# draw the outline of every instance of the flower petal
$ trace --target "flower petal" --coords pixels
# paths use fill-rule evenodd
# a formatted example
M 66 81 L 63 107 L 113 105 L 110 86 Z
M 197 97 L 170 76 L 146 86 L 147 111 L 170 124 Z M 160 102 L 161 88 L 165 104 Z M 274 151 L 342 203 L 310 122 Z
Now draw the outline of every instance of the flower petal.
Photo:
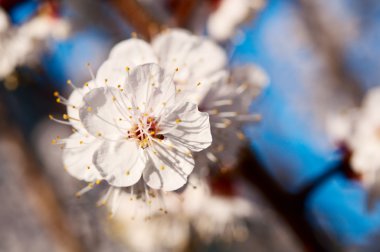
M 71 125 L 78 131 L 84 134 L 87 133 L 87 132 L 82 123 L 79 119 L 79 108 L 83 106 L 84 102 L 83 99 L 84 95 L 88 93 L 91 89 L 88 87 L 85 87 L 81 88 L 77 88 L 73 90 L 68 99 L 67 112 Z M 92 83 L 92 80 L 91 82 L 88 83 Z
M 223 69 L 227 63 L 227 57 L 223 49 L 210 40 L 195 36 L 184 30 L 174 29 L 163 33 L 157 36 L 152 43 L 154 49 L 160 60 L 160 65 L 171 75 L 178 67 L 178 72 L 174 75 L 174 80 L 177 85 L 181 86 L 181 89 L 193 88 L 199 84 L 207 84 L 209 78 L 216 73 Z
M 122 59 L 108 59 L 100 66 L 96 74 L 96 85 L 99 87 L 111 86 L 112 87 L 117 87 L 124 84 L 128 74 L 128 72 Z
M 79 180 L 83 180 L 88 182 L 92 182 L 98 179 L 102 179 L 99 173 L 92 163 L 93 156 L 95 152 L 101 144 L 103 142 L 91 136 L 84 136 L 78 133 L 73 133 L 66 141 L 65 147 L 63 151 L 63 161 L 66 169 L 68 173 Z
M 79 110 L 79 117 L 88 132 L 97 137 L 103 137 L 107 139 L 119 139 L 126 136 L 131 125 L 129 119 L 130 112 L 127 110 L 130 105 L 128 98 L 116 88 L 95 88 L 86 94 L 83 99 L 85 103 Z
M 197 105 L 191 103 L 185 102 L 187 103 L 182 103 L 176 107 L 167 115 L 161 119 L 160 127 L 165 137 L 170 139 L 175 142 L 181 144 L 185 146 L 192 151 L 200 151 L 206 148 L 211 145 L 212 139 L 210 128 L 209 115 L 206 113 L 199 111 Z
M 123 187 L 130 186 L 138 182 L 146 165 L 146 160 L 141 150 L 134 141 L 127 141 L 111 142 L 107 141 L 102 144 L 99 149 L 95 152 L 93 160 L 94 163 L 99 172 L 109 184 L 118 187 Z
M 166 140 L 155 144 L 155 151 L 148 150 L 151 164 L 145 169 L 143 174 L 145 182 L 153 189 L 161 189 L 165 191 L 171 191 L 176 190 L 183 186 L 187 182 L 187 178 L 194 168 L 194 160 L 189 150 L 180 144 L 176 144 L 168 140 Z
M 131 94 L 132 97 L 134 97 L 134 106 L 139 107 L 142 111 L 147 112 L 157 113 L 167 106 L 171 106 L 174 102 L 175 98 L 175 86 L 172 81 L 172 77 L 165 75 L 163 70 L 156 64 L 147 64 L 136 67 L 132 70 L 128 79 L 128 81 L 125 87 L 126 91 Z
M 109 59 L 102 64 L 97 73 L 96 80 L 98 86 L 104 86 L 106 85 L 116 87 L 123 84 L 127 78 L 129 69 L 132 69 L 137 66 L 147 63 L 156 63 L 157 59 L 155 55 L 151 46 L 147 43 L 141 40 L 137 39 L 129 39 L 118 43 L 116 46 L 114 46 L 110 53 Z
M 111 51 L 109 58 L 123 58 L 124 62 L 123 68 L 128 67 L 132 68 L 138 65 L 141 65 L 147 63 L 157 63 L 157 58 L 151 46 L 143 40 L 133 38 L 126 40 L 122 41 L 115 45 Z

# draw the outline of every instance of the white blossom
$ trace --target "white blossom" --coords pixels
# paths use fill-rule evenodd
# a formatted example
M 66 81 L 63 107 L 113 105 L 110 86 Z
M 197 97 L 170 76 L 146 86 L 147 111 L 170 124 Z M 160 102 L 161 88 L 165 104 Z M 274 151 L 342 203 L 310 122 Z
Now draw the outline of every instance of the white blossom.
M 197 105 L 184 101 L 176 102 L 176 95 L 175 86 L 172 80 L 173 75 L 165 75 L 164 71 L 156 64 L 144 64 L 122 71 L 114 70 L 120 67 L 119 61 L 112 61 L 116 65 L 111 65 L 111 61 L 106 61 L 100 68 L 95 79 L 83 88 L 75 90 L 67 102 L 68 114 L 64 116 L 77 131 L 70 138 L 58 141 L 65 144 L 63 159 L 68 172 L 75 177 L 89 182 L 101 179 L 105 180 L 111 185 L 117 187 L 128 187 L 137 183 L 142 176 L 147 185 L 152 188 L 167 191 L 176 190 L 185 184 L 188 176 L 194 168 L 194 162 L 191 151 L 200 151 L 211 144 L 211 135 L 208 114 L 199 112 Z
M 18 66 L 33 62 L 45 46 L 45 41 L 49 38 L 61 39 L 67 37 L 69 30 L 69 25 L 65 20 L 43 14 L 35 17 L 18 27 L 14 27 L 9 24 L 8 18 L 4 11 L 0 9 L 0 54 L 2 55 L 0 59 L 0 79 L 1 79 L 12 73 L 14 69 Z
M 253 65 L 245 65 L 232 70 L 229 77 L 225 72 L 217 82 L 211 85 L 204 98 L 200 101 L 199 106 L 202 111 L 207 111 L 210 115 L 210 120 L 213 137 L 213 144 L 208 148 L 206 152 L 196 156 L 200 165 L 208 167 L 213 163 L 217 163 L 224 168 L 233 168 L 236 164 L 239 152 L 246 143 L 243 131 L 243 126 L 248 122 L 254 122 L 260 120 L 261 116 L 257 114 L 251 114 L 249 108 L 252 101 L 268 84 L 269 80 L 267 76 L 263 70 L 257 66 Z
M 369 91 L 365 98 L 361 108 L 353 109 L 351 113 L 341 119 L 334 119 L 339 122 L 335 129 L 341 129 L 334 135 L 341 136 L 340 140 L 346 143 L 352 153 L 350 161 L 353 170 L 360 175 L 361 182 L 369 191 L 369 199 L 368 203 L 370 208 L 372 208 L 376 200 L 380 199 L 380 114 L 378 109 L 380 102 L 380 88 L 376 87 Z
M 101 180 L 105 180 L 112 186 L 99 203 L 109 205 L 113 216 L 118 208 L 119 200 L 112 200 L 126 193 L 134 200 L 130 204 L 134 212 L 139 212 L 143 219 L 161 211 L 166 211 L 164 191 L 176 190 L 186 183 L 186 179 L 195 165 L 198 171 L 203 167 L 206 174 L 211 162 L 218 162 L 221 167 L 235 167 L 239 149 L 244 145 L 242 127 L 245 122 L 258 120 L 260 116 L 249 114 L 249 106 L 252 100 L 268 82 L 268 78 L 260 68 L 252 65 L 235 68 L 230 75 L 225 68 L 227 58 L 223 49 L 210 40 L 193 35 L 183 30 L 174 29 L 166 31 L 155 38 L 151 45 L 144 41 L 136 38 L 129 39 L 116 44 L 109 57 L 98 70 L 95 76 L 90 69 L 93 80 L 88 82 L 81 88 L 75 88 L 67 101 L 57 93 L 57 101 L 67 105 L 66 123 L 73 126 L 76 132 L 67 140 L 56 139 L 52 141 L 65 144 L 64 161 L 68 172 L 77 178 L 91 183 L 77 194 L 80 195 L 90 189 Z M 211 142 L 210 127 L 215 143 L 204 153 L 196 153 L 196 164 L 190 156 L 174 165 L 174 171 L 179 170 L 181 174 L 171 172 L 173 167 L 172 160 L 168 160 L 168 164 L 162 165 L 162 158 L 167 154 L 160 154 L 156 157 L 159 150 L 170 151 L 161 142 L 173 144 L 179 153 L 188 153 L 205 149 Z M 211 125 L 195 125 L 193 129 L 181 127 L 186 122 L 174 113 L 172 116 L 160 115 L 170 110 L 159 110 L 164 104 L 168 109 L 170 105 L 164 98 L 168 98 L 179 109 L 190 110 L 194 120 L 201 122 L 209 114 Z M 153 112 L 144 111 L 147 104 L 131 104 L 131 100 L 146 100 L 144 96 L 135 92 L 145 87 L 141 82 L 155 84 L 145 90 L 153 93 L 149 106 Z M 127 113 L 121 113 L 114 104 L 123 106 Z M 127 158 L 123 153 L 129 153 L 129 162 L 136 161 L 135 165 L 129 165 Z M 158 117 L 168 119 L 171 123 L 164 124 Z M 149 188 L 140 179 L 142 173 Z M 129 120 L 140 122 L 140 118 L 142 123 L 131 124 Z M 119 134 L 128 128 L 129 133 Z M 124 213 L 132 217 L 137 217 L 131 213 Z M 141 131 L 149 133 L 140 136 Z M 159 126 L 161 133 L 154 129 Z M 127 141 L 119 141 L 123 136 Z M 119 187 L 131 187 L 125 190 Z M 200 114 L 196 109 L 197 104 L 199 108 Z M 153 92 L 154 88 L 158 88 L 157 92 Z M 145 81 L 152 76 L 151 81 Z M 74 85 L 69 80 L 68 85 Z M 168 87 L 162 89 L 160 85 Z
M 191 235 L 190 230 L 194 230 L 201 239 L 206 242 L 210 242 L 216 239 L 221 239 L 226 241 L 237 240 L 244 240 L 248 235 L 248 231 L 246 221 L 255 214 L 255 209 L 251 202 L 239 194 L 227 196 L 213 193 L 207 181 L 196 176 L 190 177 L 191 183 L 180 193 L 175 194 L 171 192 L 166 193 L 165 198 L 165 203 L 170 211 L 156 211 L 156 214 L 143 218 L 138 218 L 139 214 L 139 210 L 133 207 L 133 202 L 139 202 L 134 199 L 131 201 L 129 193 L 121 192 L 121 198 L 117 212 L 113 215 L 112 222 L 116 234 L 130 248 L 134 251 L 182 251 L 191 239 Z M 152 203 L 151 209 L 159 207 Z M 130 212 L 134 212 L 132 216 Z
M 265 4 L 265 0 L 221 0 L 217 8 L 210 16 L 207 23 L 208 32 L 210 36 L 216 40 L 220 41 L 224 41 L 230 38 L 235 34 L 238 27 L 241 24 L 246 20 L 252 15 L 257 12 L 263 8 Z

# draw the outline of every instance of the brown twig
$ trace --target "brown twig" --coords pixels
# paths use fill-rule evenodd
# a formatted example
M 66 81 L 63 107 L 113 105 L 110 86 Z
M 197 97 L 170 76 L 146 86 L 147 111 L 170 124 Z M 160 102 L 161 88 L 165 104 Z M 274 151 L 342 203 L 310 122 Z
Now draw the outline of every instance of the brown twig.
M 146 39 L 151 40 L 156 34 L 162 30 L 162 26 L 160 25 L 158 21 L 154 20 L 142 6 L 135 0 L 111 0 L 111 2 L 120 13 L 121 13 L 122 17 L 136 29 L 136 32 Z
M 179 0 L 175 1 L 175 10 L 174 15 L 175 25 L 179 27 L 187 27 L 191 17 L 194 12 L 197 5 L 198 0 L 182 0 L 178 1 Z
M 342 250 L 338 244 L 330 239 L 324 232 L 313 227 L 306 210 L 307 197 L 297 195 L 289 192 L 282 188 L 254 156 L 251 151 L 247 148 L 243 152 L 239 167 L 244 178 L 262 193 L 268 202 L 286 222 L 303 245 L 304 250 L 310 252 L 318 252 L 322 251 L 331 252 L 338 252 Z M 307 192 L 309 197 L 311 190 Z

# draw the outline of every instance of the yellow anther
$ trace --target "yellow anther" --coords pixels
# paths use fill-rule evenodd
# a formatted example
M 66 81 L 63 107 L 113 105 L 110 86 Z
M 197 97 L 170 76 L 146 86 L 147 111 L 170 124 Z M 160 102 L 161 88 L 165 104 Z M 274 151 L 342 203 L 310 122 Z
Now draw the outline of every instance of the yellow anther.
M 100 184 L 102 180 L 98 179 L 98 181 L 97 179 L 95 183 L 98 185 Z
M 165 170 L 165 166 L 162 165 L 161 167 L 160 165 L 160 169 L 161 171 Z
M 201 84 L 201 82 L 199 82 L 198 81 L 197 86 L 200 86 Z
M 92 107 L 87 107 L 87 111 L 90 112 L 92 111 Z
M 82 144 L 85 143 L 81 140 L 80 142 L 79 140 L 79 144 Z
M 63 119 L 67 120 L 68 118 L 69 120 L 69 116 L 67 114 L 63 114 Z
M 51 115 L 49 115 L 49 119 L 52 120 L 55 118 Z
M 179 70 L 178 66 L 175 70 L 177 73 Z
M 83 85 L 87 87 L 89 86 L 89 83 L 87 82 Z
M 70 85 L 72 84 L 72 81 L 71 80 L 67 80 L 67 84 Z
M 128 169 L 128 172 L 127 170 L 125 174 L 128 176 L 130 175 L 130 171 Z
M 177 89 L 177 93 L 180 93 L 182 90 L 183 89 Z
M 56 91 L 52 94 L 56 97 L 60 96 L 59 95 L 59 92 L 57 91 Z
M 182 122 L 182 120 L 180 119 L 176 119 L 175 121 L 177 124 Z
M 125 67 L 125 69 L 128 73 L 130 70 L 130 69 L 127 65 L 127 67 Z
M 55 139 L 54 138 L 51 142 L 53 145 L 57 143 L 57 140 Z
M 89 166 L 85 167 L 89 170 L 91 167 Z
M 151 135 L 155 135 L 155 131 L 151 131 L 150 134 Z
M 114 96 L 113 95 L 112 99 L 115 103 L 116 100 L 116 97 Z
M 97 134 L 98 137 L 101 137 L 102 135 L 101 131 L 100 133 L 99 131 Z

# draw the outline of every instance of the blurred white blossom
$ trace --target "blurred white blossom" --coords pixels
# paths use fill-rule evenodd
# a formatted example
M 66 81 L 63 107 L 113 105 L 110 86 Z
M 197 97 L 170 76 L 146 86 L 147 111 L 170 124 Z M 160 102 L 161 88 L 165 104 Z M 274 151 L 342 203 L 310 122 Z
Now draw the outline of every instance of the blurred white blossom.
M 155 214 L 142 219 L 138 209 L 134 208 L 134 204 L 140 199 L 130 198 L 130 194 L 123 192 L 121 196 L 120 206 L 112 219 L 112 223 L 114 227 L 114 231 L 125 244 L 134 251 L 142 251 L 146 252 L 155 251 L 182 251 L 190 241 L 192 233 L 189 230 L 195 231 L 200 238 L 205 242 L 210 242 L 216 239 L 221 239 L 226 241 L 239 240 L 244 240 L 248 235 L 246 220 L 254 214 L 255 210 L 251 202 L 238 194 L 234 195 L 220 195 L 213 193 L 208 182 L 196 176 L 191 176 L 191 185 L 187 186 L 182 192 L 176 194 L 172 192 L 165 193 L 165 203 L 169 211 L 162 211 L 162 209 Z M 157 207 L 154 203 L 150 203 L 151 209 Z
M 218 41 L 224 41 L 230 38 L 235 34 L 238 27 L 240 25 L 250 17 L 259 11 L 263 8 L 265 4 L 265 0 L 221 0 L 217 7 L 215 11 L 211 13 L 207 23 L 208 32 L 210 36 L 214 39 Z
M 46 40 L 50 38 L 59 39 L 65 38 L 69 32 L 69 23 L 63 19 L 42 13 L 32 18 L 20 26 L 12 26 L 9 24 L 8 17 L 4 10 L 0 9 L 0 54 L 2 55 L 0 59 L 0 79 L 1 79 L 12 73 L 14 69 L 18 66 L 31 63 L 36 61 L 37 57 L 46 46 Z
M 380 199 L 380 114 L 378 109 L 380 104 L 380 88 L 376 87 L 369 91 L 365 98 L 361 108 L 353 109 L 344 115 L 339 115 L 330 119 L 330 130 L 335 138 L 340 142 L 344 142 L 347 146 L 352 154 L 350 160 L 353 170 L 360 175 L 360 178 L 363 184 L 369 191 L 369 199 L 368 203 L 370 208 L 372 208 L 376 200 Z

